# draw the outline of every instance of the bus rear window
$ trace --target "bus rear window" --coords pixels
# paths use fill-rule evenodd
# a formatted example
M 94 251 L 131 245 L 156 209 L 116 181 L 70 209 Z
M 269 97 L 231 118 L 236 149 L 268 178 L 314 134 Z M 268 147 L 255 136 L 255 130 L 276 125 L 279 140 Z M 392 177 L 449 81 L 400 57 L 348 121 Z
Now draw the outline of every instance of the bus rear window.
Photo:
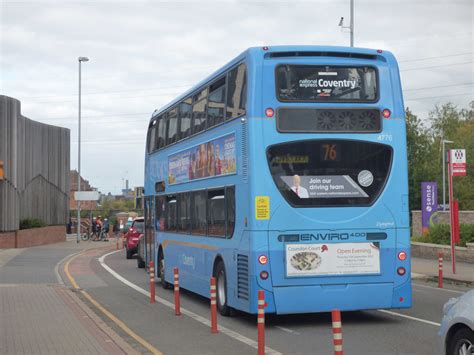
M 277 94 L 279 101 L 314 102 L 373 102 L 377 100 L 377 77 L 376 70 L 372 67 L 363 66 L 358 67 L 325 66 L 303 65 L 281 65 L 277 67 L 276 76 Z
M 310 140 L 279 144 L 269 147 L 267 151 L 267 158 L 272 176 L 278 188 L 287 201 L 295 207 L 358 206 L 371 205 L 379 196 L 389 175 L 392 158 L 392 148 L 387 145 L 369 142 L 332 139 L 334 140 Z

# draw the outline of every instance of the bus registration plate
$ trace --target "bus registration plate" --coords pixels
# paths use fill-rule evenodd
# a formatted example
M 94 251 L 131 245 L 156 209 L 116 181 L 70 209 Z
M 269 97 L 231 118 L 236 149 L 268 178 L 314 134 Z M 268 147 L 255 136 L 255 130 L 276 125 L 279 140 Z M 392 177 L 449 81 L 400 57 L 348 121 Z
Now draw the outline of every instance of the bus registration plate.
M 291 277 L 314 276 L 342 275 L 376 274 L 380 274 L 380 251 L 378 246 L 373 243 L 335 243 L 331 244 L 285 244 L 286 260 L 286 276 Z

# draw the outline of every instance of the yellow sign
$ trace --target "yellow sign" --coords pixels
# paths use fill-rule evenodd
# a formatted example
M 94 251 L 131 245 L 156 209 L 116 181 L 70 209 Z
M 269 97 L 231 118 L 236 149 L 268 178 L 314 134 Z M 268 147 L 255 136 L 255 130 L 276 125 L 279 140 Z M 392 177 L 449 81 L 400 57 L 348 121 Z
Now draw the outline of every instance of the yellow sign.
M 256 196 L 255 201 L 255 206 L 256 220 L 266 220 L 270 219 L 270 201 L 269 196 Z
M 286 155 L 282 156 L 276 156 L 275 161 L 276 163 L 281 164 L 301 164 L 308 163 L 309 161 L 309 156 L 305 155 L 304 156 L 296 155 Z

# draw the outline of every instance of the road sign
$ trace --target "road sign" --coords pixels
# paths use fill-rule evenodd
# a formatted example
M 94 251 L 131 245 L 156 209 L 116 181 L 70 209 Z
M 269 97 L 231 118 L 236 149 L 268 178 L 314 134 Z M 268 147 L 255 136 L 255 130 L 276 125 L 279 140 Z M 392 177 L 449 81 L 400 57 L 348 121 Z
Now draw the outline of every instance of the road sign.
M 99 200 L 100 196 L 99 192 L 97 191 L 81 191 L 79 192 L 75 192 L 74 194 L 76 201 L 95 201 Z
M 450 150 L 450 158 L 451 170 L 452 176 L 466 176 L 466 154 L 465 149 L 454 149 Z

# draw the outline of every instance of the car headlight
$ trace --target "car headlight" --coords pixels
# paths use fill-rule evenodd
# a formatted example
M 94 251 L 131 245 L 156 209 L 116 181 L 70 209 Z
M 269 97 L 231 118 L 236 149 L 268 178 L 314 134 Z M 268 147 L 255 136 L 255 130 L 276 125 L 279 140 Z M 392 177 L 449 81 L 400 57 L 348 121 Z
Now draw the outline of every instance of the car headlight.
M 443 314 L 446 315 L 449 311 L 459 300 L 459 298 L 452 298 L 448 300 L 443 307 Z

